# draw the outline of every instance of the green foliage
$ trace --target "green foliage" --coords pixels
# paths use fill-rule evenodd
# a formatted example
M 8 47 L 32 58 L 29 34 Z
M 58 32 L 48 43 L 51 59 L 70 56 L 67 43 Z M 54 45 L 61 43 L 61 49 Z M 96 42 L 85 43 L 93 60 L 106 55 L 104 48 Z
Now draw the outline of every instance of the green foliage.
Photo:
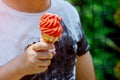
M 95 69 L 97 80 L 118 80 L 120 76 L 120 74 L 118 74 L 118 68 L 120 68 L 120 64 L 119 62 L 119 67 L 116 68 L 116 66 L 120 57 L 120 43 L 116 41 L 120 41 L 120 37 L 116 34 L 120 34 L 119 30 L 117 29 L 120 29 L 118 26 L 120 25 L 120 18 L 118 18 L 120 15 L 120 9 L 116 9 L 120 6 L 117 5 L 120 4 L 117 0 L 82 0 L 66 0 L 68 1 L 75 6 L 78 11 L 79 15 L 80 15 L 83 28 L 87 37 L 87 39 L 91 47 L 91 51 L 90 49 L 93 58 Z M 116 20 L 118 21 L 115 21 Z M 114 39 L 116 40 L 113 40 Z

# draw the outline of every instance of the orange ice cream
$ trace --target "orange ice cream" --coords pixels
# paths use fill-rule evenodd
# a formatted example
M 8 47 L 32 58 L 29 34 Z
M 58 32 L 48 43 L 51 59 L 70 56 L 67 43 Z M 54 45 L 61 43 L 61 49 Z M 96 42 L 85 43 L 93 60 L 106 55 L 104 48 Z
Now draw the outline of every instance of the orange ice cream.
M 61 17 L 57 16 L 59 15 L 48 13 L 44 14 L 41 18 L 40 23 L 40 28 L 42 35 L 42 39 L 47 42 L 49 43 L 53 43 L 54 44 L 56 40 L 57 40 L 61 37 L 62 33 L 62 25 L 60 24 L 61 20 Z

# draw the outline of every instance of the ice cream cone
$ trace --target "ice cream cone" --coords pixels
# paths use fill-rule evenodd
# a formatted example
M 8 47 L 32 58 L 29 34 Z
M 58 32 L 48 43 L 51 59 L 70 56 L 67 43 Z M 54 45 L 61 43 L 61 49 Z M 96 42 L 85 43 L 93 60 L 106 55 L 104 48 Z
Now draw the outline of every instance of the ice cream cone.
M 46 42 L 52 44 L 54 44 L 58 39 L 58 37 L 49 36 L 48 34 L 42 33 L 42 39 Z
M 40 28 L 42 36 L 42 40 L 43 40 L 48 43 L 54 44 L 55 42 L 56 41 L 61 37 L 62 33 L 62 25 L 60 24 L 61 18 L 62 17 L 57 16 L 59 15 L 47 13 L 45 14 L 41 17 L 40 24 Z

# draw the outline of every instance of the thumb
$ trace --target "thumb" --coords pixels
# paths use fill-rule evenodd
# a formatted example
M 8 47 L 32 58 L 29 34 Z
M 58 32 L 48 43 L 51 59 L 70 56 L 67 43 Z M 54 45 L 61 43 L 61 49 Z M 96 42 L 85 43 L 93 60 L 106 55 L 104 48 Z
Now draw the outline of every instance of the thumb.
M 38 51 L 42 50 L 46 50 L 53 49 L 55 47 L 51 44 L 47 44 L 46 42 L 41 42 L 43 41 L 39 42 L 36 43 L 31 46 L 33 50 Z

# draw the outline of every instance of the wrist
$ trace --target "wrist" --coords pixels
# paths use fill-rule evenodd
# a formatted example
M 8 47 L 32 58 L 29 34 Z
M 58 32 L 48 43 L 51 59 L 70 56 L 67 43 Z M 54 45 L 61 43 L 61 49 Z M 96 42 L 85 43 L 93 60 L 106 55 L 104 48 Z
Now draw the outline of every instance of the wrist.
M 15 59 L 13 60 L 0 68 L 1 69 L 0 74 L 0 78 L 1 76 L 0 80 L 18 80 L 24 76 L 26 74 L 24 74 L 19 66 L 20 64 L 17 59 Z

